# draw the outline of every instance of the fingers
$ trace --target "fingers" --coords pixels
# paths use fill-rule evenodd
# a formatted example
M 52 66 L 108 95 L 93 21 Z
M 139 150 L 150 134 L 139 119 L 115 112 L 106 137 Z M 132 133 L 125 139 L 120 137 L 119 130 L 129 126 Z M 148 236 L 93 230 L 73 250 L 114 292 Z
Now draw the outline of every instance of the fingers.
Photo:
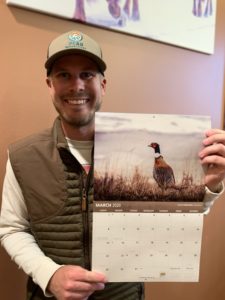
M 107 281 L 106 276 L 104 274 L 92 271 L 89 271 L 85 270 L 85 275 L 83 279 L 85 280 L 83 281 L 92 282 L 101 282 L 106 283 Z
M 203 141 L 203 145 L 206 146 L 216 143 L 221 143 L 225 145 L 225 132 L 224 130 L 216 129 L 211 129 L 207 131 L 206 130 L 205 136 L 206 134 L 206 138 Z
M 72 279 L 75 281 L 79 281 L 93 283 L 106 283 L 107 281 L 106 277 L 104 274 L 93 271 L 89 271 L 80 267 L 76 266 L 71 266 L 72 270 L 71 276 L 72 274 Z
M 107 282 L 105 275 L 101 273 L 88 271 L 78 266 L 73 266 L 67 265 L 69 266 L 63 266 L 58 269 L 53 275 L 49 282 L 48 289 L 57 299 L 62 300 L 70 300 L 74 299 L 84 300 L 88 298 L 94 291 L 104 289 L 105 285 L 105 282 Z
M 225 132 L 224 130 L 216 129 L 211 129 L 205 132 L 206 138 L 203 140 L 203 144 L 204 148 L 200 151 L 199 155 L 200 159 L 203 159 L 208 156 L 214 155 L 213 159 L 215 159 L 215 164 L 217 160 L 215 156 L 225 157 Z M 220 159 L 218 163 L 222 162 L 221 161 Z M 213 158 L 209 159 L 212 160 L 212 159 Z
M 199 156 L 201 163 L 204 167 L 205 177 L 205 184 L 209 187 L 211 191 L 216 190 L 223 180 L 225 176 L 225 131 L 218 129 L 211 129 L 205 132 L 206 137 L 203 141 L 204 148 L 199 152 Z
M 98 283 L 90 283 L 82 281 L 72 281 L 67 284 L 66 289 L 72 292 L 76 292 L 78 291 L 84 293 L 82 292 L 87 292 L 91 291 L 100 290 L 104 289 L 105 285 L 105 284 L 100 282 Z
M 62 291 L 63 298 L 61 299 L 64 300 L 71 299 L 75 300 L 76 299 L 83 300 L 88 299 L 88 298 L 93 292 L 104 289 L 105 285 L 102 283 L 94 283 L 76 282 L 70 282 L 66 287 L 64 291 Z
M 222 134 L 220 133 L 224 134 L 225 132 L 224 130 L 215 128 L 213 128 L 206 131 L 206 136 L 210 136 L 216 134 Z
M 225 156 L 225 145 L 221 144 L 222 143 L 218 143 L 216 144 L 212 144 L 206 147 L 199 152 L 199 156 L 203 163 L 218 163 L 222 162 L 220 158 L 222 157 L 223 159 Z
M 77 266 L 66 266 L 64 267 L 63 267 L 66 271 L 71 280 L 76 281 L 86 282 L 95 283 L 100 283 L 98 282 L 106 283 L 107 281 L 106 277 L 104 274 L 92 271 L 89 271 L 81 267 Z

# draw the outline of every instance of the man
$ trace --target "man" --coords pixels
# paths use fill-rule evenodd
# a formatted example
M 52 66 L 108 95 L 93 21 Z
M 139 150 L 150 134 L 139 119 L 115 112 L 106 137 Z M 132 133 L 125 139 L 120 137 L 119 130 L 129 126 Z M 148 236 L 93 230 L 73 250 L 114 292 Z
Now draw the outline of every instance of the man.
M 95 41 L 83 33 L 72 31 L 59 36 L 50 44 L 46 63 L 47 77 L 46 81 L 54 105 L 60 116 L 54 122 L 53 128 L 26 138 L 14 144 L 9 146 L 9 156 L 3 190 L 3 198 L 0 223 L 0 235 L 2 244 L 15 262 L 29 275 L 28 286 L 28 299 L 38 300 L 49 299 L 67 300 L 80 299 L 138 300 L 144 298 L 143 285 L 139 283 L 107 283 L 107 279 L 104 274 L 91 271 L 91 237 L 93 186 L 93 172 L 92 155 L 94 128 L 94 116 L 96 111 L 100 109 L 102 98 L 105 94 L 106 82 L 104 75 L 106 65 L 102 58 L 101 49 Z M 222 190 L 221 183 L 225 175 L 225 132 L 217 129 L 208 131 L 203 143 L 205 147 L 199 154 L 202 164 L 206 166 L 205 181 L 206 186 L 205 207 L 209 207 Z

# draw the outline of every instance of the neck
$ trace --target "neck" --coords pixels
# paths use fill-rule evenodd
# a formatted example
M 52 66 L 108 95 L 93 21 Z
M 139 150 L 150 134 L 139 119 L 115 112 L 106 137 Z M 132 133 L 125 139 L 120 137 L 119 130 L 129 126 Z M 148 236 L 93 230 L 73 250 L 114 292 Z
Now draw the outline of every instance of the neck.
M 76 127 L 62 121 L 61 122 L 63 131 L 65 136 L 71 139 L 71 140 L 84 141 L 89 141 L 94 139 L 94 122 L 93 124 L 89 124 L 85 126 L 80 127 Z
M 161 154 L 157 152 L 155 154 L 155 158 L 157 158 L 161 157 Z

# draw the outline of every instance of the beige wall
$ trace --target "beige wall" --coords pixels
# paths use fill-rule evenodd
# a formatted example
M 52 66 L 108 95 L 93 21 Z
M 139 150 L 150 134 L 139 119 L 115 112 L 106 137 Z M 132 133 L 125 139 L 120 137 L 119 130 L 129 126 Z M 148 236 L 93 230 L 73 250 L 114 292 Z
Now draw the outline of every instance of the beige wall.
M 97 39 L 102 45 L 105 59 L 108 63 L 108 70 L 106 74 L 108 81 L 107 95 L 103 107 L 104 111 L 159 113 L 208 114 L 212 115 L 213 127 L 222 127 L 223 101 L 224 93 L 225 23 L 225 4 L 224 0 L 218 0 L 218 14 L 216 30 L 216 45 L 214 55 L 207 55 L 176 47 L 79 24 L 21 9 L 7 7 L 4 0 L 0 0 L 0 32 L 1 42 L 0 46 L 1 78 L 0 101 L 1 105 L 0 116 L 0 188 L 1 190 L 5 166 L 7 145 L 14 140 L 51 125 L 55 113 L 50 101 L 45 83 L 45 74 L 43 66 L 49 41 L 59 33 L 75 28 L 83 31 Z M 202 251 L 200 283 L 163 283 L 147 284 L 147 292 L 146 299 L 157 300 L 191 300 L 225 300 L 225 239 L 224 235 L 225 221 L 225 196 L 217 202 L 209 215 L 205 217 L 204 233 Z M 0 248 L 0 299 L 7 300 L 23 300 L 25 277 L 10 260 L 4 250 Z

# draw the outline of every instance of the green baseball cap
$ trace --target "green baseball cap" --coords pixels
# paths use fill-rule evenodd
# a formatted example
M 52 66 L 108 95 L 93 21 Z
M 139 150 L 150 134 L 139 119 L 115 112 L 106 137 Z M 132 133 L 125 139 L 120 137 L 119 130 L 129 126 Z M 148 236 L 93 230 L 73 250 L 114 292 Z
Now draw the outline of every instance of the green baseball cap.
M 54 39 L 50 44 L 48 50 L 47 55 L 47 59 L 45 63 L 45 67 L 47 70 L 47 74 L 49 74 L 55 61 L 63 56 L 73 54 L 78 54 L 86 56 L 93 60 L 99 66 L 99 70 L 103 74 L 106 69 L 106 65 L 102 58 L 102 51 L 99 44 L 94 40 L 87 35 L 78 31 L 70 31 L 63 34 Z

